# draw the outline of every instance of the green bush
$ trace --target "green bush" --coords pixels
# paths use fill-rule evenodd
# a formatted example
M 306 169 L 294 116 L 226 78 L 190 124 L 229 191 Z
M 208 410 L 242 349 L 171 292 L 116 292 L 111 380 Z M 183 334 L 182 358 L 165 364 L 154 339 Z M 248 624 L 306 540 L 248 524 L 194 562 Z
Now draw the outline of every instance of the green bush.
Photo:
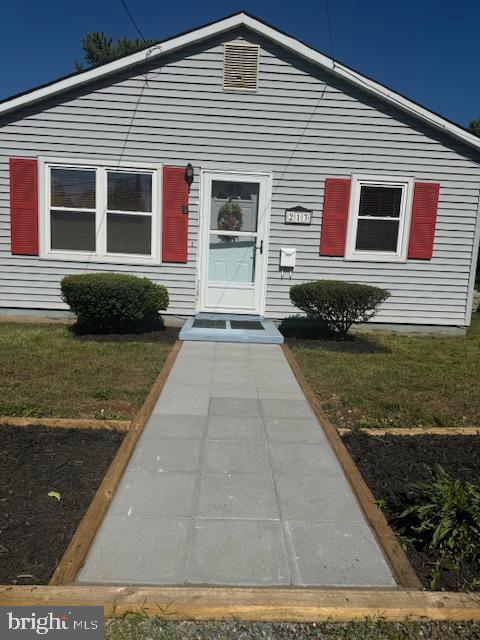
M 352 323 L 368 321 L 376 313 L 378 306 L 390 296 L 389 291 L 377 287 L 361 284 L 330 280 L 319 280 L 291 286 L 290 291 L 290 297 L 293 304 L 306 313 L 307 317 L 317 319 L 325 323 L 340 339 L 345 340 Z
M 69 276 L 62 280 L 61 287 L 63 299 L 77 316 L 77 330 L 81 333 L 138 333 L 158 325 L 160 319 L 159 311 L 167 309 L 169 301 L 168 292 L 164 286 L 155 284 L 150 280 L 126 274 L 102 273 L 89 273 Z
M 433 469 L 429 469 L 430 481 L 413 485 L 418 503 L 406 509 L 399 517 L 406 521 L 407 529 L 416 544 L 436 553 L 438 557 L 432 576 L 431 588 L 437 590 L 443 570 L 461 570 L 466 563 L 480 564 L 480 489 L 472 484 L 453 479 L 438 463 Z M 476 584 L 467 586 L 476 588 Z

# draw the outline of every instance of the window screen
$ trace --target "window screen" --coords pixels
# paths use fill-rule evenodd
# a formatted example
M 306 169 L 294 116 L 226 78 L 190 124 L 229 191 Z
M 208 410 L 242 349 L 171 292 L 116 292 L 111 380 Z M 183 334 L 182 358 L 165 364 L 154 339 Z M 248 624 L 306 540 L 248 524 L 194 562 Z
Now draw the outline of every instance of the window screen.
M 74 208 L 91 209 L 95 208 L 96 171 L 92 170 L 86 170 L 51 168 L 51 207 Z
M 403 193 L 403 187 L 391 187 L 372 185 L 361 185 L 355 250 L 377 252 L 397 252 L 398 243 L 400 216 Z
M 394 217 L 399 218 L 400 214 L 400 209 L 403 191 L 401 187 L 391 187 L 371 186 L 363 185 L 361 189 L 359 209 L 359 216 L 380 217 Z
M 109 171 L 107 175 L 107 252 L 143 255 L 150 255 L 152 248 L 151 230 L 152 222 L 152 174 L 139 172 Z
M 108 172 L 108 210 L 134 212 L 152 212 L 152 175 L 143 173 L 112 172 Z
M 76 251 L 83 251 L 96 252 L 96 171 L 92 169 L 56 168 L 51 168 L 50 197 L 50 245 L 53 250 Z

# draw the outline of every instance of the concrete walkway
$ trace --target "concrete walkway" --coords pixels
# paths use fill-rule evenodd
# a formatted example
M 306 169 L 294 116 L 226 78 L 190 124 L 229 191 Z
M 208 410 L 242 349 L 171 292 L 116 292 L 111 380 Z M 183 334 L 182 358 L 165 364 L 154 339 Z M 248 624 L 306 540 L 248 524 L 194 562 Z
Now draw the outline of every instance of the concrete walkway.
M 395 587 L 395 582 L 385 560 L 361 512 L 334 455 L 279 346 L 271 345 L 184 342 L 159 400 L 137 446 L 111 506 L 98 533 L 77 582 L 84 584 L 219 585 L 294 585 Z

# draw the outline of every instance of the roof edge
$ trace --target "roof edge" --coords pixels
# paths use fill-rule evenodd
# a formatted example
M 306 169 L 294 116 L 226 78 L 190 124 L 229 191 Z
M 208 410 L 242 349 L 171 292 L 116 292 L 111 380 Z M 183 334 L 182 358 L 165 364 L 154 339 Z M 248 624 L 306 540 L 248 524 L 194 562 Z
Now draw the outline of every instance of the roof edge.
M 389 88 L 365 76 L 353 69 L 327 56 L 321 52 L 244 11 L 241 11 L 165 40 L 145 49 L 110 62 L 84 71 L 66 76 L 60 79 L 0 102 L 0 116 L 4 115 L 49 97 L 86 84 L 92 81 L 129 68 L 146 61 L 172 52 L 193 43 L 198 42 L 240 26 L 244 26 L 313 63 L 318 65 L 338 77 L 358 87 L 426 123 L 430 126 L 480 151 L 480 138 L 458 125 L 422 106 Z

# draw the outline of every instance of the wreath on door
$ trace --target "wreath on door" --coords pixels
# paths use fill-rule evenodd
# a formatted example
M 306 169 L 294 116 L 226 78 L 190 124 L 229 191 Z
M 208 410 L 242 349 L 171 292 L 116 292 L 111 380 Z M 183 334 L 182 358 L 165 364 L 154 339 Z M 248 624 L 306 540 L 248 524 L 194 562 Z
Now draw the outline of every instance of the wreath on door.
M 217 221 L 217 226 L 218 230 L 231 231 L 241 231 L 243 224 L 243 216 L 241 207 L 239 203 L 230 199 L 222 205 L 219 211 Z M 229 241 L 236 240 L 236 236 L 219 236 L 222 240 Z

